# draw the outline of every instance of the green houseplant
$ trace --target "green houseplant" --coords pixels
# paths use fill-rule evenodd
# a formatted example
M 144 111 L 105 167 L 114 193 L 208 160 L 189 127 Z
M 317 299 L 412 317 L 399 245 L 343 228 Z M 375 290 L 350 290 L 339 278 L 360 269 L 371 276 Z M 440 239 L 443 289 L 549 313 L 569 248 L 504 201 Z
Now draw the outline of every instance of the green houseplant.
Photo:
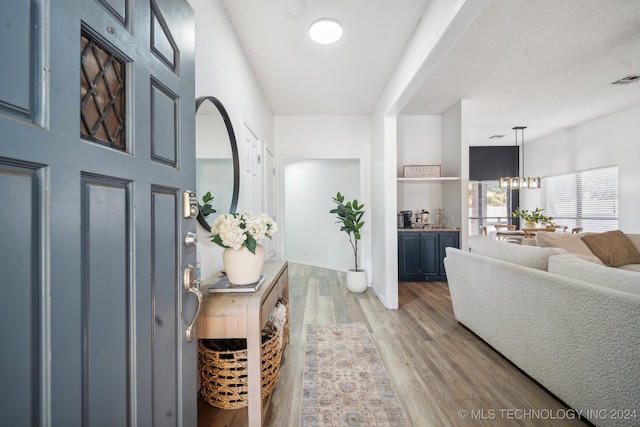
M 357 199 L 344 203 L 345 198 L 339 191 L 336 196 L 331 199 L 336 203 L 337 207 L 329 211 L 337 216 L 337 223 L 341 225 L 340 231 L 347 233 L 349 240 L 354 252 L 355 262 L 355 270 L 359 272 L 358 265 L 358 242 L 361 237 L 360 231 L 365 222 L 360 220 L 364 214 L 364 205 L 359 205 Z
M 199 209 L 202 214 L 203 217 L 206 218 L 211 214 L 216 212 L 216 208 L 215 210 L 212 205 L 212 201 L 214 200 L 214 195 L 213 197 L 210 191 L 203 196 L 202 200 L 202 204 L 199 204 Z
M 358 268 L 358 243 L 361 238 L 361 230 L 364 225 L 362 218 L 364 214 L 364 204 L 359 204 L 357 199 L 345 202 L 345 197 L 339 192 L 332 199 L 336 206 L 335 208 L 330 210 L 330 213 L 335 214 L 337 219 L 336 223 L 340 224 L 340 231 L 344 231 L 347 234 L 354 253 L 355 265 L 355 269 L 347 271 L 347 286 L 350 291 L 355 292 L 364 292 L 368 286 L 367 282 L 366 271 L 362 270 Z
M 543 209 L 537 207 L 535 210 L 531 211 L 524 209 L 520 209 L 519 207 L 512 213 L 512 217 L 519 218 L 523 220 L 528 224 L 538 224 L 542 225 L 551 224 L 553 218 L 544 214 L 543 213 Z

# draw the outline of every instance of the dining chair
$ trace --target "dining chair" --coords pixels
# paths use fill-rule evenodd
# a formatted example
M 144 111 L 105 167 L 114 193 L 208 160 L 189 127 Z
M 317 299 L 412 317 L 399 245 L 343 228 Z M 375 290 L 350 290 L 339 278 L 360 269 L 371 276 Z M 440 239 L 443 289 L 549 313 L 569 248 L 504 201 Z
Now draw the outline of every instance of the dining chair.
M 494 227 L 495 227 L 497 231 L 506 230 L 512 230 L 510 231 L 516 230 L 516 225 L 514 224 L 495 224 Z

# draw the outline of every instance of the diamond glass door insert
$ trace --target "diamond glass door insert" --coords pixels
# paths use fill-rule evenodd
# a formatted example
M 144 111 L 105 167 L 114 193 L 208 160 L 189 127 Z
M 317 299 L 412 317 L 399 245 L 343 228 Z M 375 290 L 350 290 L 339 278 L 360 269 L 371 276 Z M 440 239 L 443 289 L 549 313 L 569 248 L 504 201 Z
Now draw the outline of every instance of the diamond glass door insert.
M 125 129 L 125 64 L 120 59 L 90 38 L 87 34 L 83 34 L 81 38 L 82 45 L 81 54 L 81 138 L 124 151 L 126 150 Z

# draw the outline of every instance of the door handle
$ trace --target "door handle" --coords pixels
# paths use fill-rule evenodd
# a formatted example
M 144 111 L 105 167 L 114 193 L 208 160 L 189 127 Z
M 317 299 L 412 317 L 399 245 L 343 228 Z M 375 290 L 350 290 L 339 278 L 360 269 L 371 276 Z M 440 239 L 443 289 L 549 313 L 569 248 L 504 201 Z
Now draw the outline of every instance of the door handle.
M 190 264 L 184 269 L 183 282 L 184 289 L 189 292 L 194 294 L 197 298 L 197 309 L 194 317 L 185 331 L 186 335 L 186 342 L 192 342 L 196 337 L 195 325 L 201 309 L 203 296 L 199 288 L 200 282 L 197 280 L 196 269 L 197 268 Z

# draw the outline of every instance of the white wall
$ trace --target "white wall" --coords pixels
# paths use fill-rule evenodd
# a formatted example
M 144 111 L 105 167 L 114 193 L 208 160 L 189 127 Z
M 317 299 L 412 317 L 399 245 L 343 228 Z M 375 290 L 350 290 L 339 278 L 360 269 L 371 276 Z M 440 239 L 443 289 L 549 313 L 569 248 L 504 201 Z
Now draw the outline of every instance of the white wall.
M 363 201 L 360 192 L 360 162 L 356 159 L 338 160 L 334 159 L 290 161 L 285 163 L 284 172 L 284 214 L 286 218 L 283 229 L 284 233 L 284 256 L 289 261 L 312 265 L 335 270 L 344 271 L 355 268 L 355 260 L 353 251 L 346 233 L 340 231 L 340 226 L 336 222 L 335 214 L 328 213 L 337 206 L 331 199 L 338 191 L 350 201 L 356 198 L 361 205 Z M 364 248 L 360 240 L 359 252 Z M 362 219 L 367 223 L 368 219 L 366 214 Z M 359 263 L 364 258 L 359 253 Z
M 460 177 L 458 181 L 443 183 L 443 207 L 445 209 L 446 227 L 460 228 L 461 249 L 467 249 L 468 223 L 468 179 L 469 175 L 468 140 L 469 100 L 462 99 L 443 113 L 442 122 L 442 138 L 443 176 Z
M 273 116 L 271 108 L 255 76 L 224 8 L 219 0 L 188 0 L 195 10 L 196 24 L 196 96 L 214 96 L 222 102 L 230 116 L 238 140 L 245 118 L 252 127 L 267 144 L 269 148 L 273 148 Z
M 535 141 L 525 143 L 525 173 L 530 176 L 541 176 L 544 188 L 544 177 L 607 166 L 618 166 L 619 182 L 619 229 L 631 233 L 640 233 L 640 223 L 637 215 L 640 210 L 640 115 L 640 105 L 630 109 L 583 124 Z M 540 206 L 541 190 L 521 191 L 521 205 L 526 208 Z
M 372 191 L 371 205 L 373 209 L 371 213 L 372 235 L 372 269 L 371 286 L 387 308 L 392 309 L 398 309 L 398 287 L 397 240 L 397 151 L 396 147 L 397 133 L 397 116 L 387 116 L 379 112 L 372 117 L 372 130 L 371 158 L 372 170 L 376 171 L 371 177 L 371 186 L 377 191 Z
M 491 0 L 431 0 L 427 6 L 421 20 L 389 80 L 372 114 L 372 162 L 377 173 L 371 177 L 372 184 L 378 191 L 372 193 L 373 216 L 372 221 L 375 225 L 375 232 L 372 237 L 372 257 L 375 267 L 372 285 L 387 308 L 398 308 L 397 281 L 397 143 L 397 116 L 399 112 L 431 73 L 438 65 L 482 9 Z
M 403 165 L 442 165 L 441 146 L 441 116 L 398 116 L 397 177 L 403 177 Z M 398 211 L 409 210 L 415 213 L 423 209 L 430 211 L 431 221 L 435 218 L 435 209 L 442 206 L 442 184 L 427 184 L 423 182 L 398 182 L 397 207 Z
M 285 210 L 285 206 L 292 201 L 283 199 L 287 196 L 285 189 L 294 183 L 284 182 L 288 178 L 285 172 L 285 163 L 297 160 L 351 160 L 359 164 L 359 187 L 357 196 L 346 194 L 349 199 L 358 198 L 359 202 L 365 204 L 365 225 L 360 243 L 361 249 L 360 261 L 364 269 L 371 273 L 370 245 L 371 239 L 371 217 L 370 174 L 371 121 L 369 116 L 274 116 L 274 135 L 277 170 L 279 177 L 279 194 L 285 196 L 278 201 L 279 211 L 285 214 L 280 218 L 286 225 L 281 242 L 289 242 L 281 250 L 288 260 L 290 254 L 297 257 L 300 249 L 295 245 L 289 253 L 289 244 L 293 244 L 292 238 L 305 240 L 306 234 L 316 242 L 318 237 L 313 230 L 291 230 L 289 226 L 289 212 Z M 330 206 L 332 196 L 338 191 L 344 194 L 348 191 L 338 187 L 326 194 L 316 194 L 320 208 L 308 211 L 307 228 L 323 223 L 332 218 L 325 206 Z M 346 234 L 340 232 L 323 236 L 320 244 L 327 248 L 343 248 L 349 243 Z M 325 256 L 313 260 L 307 247 L 306 263 L 315 264 L 334 263 Z M 351 267 L 352 256 L 342 262 L 327 267 L 345 271 Z M 313 176 L 301 183 L 315 188 L 324 184 L 312 182 Z M 345 189 L 351 185 L 345 182 Z M 315 162 L 316 167 L 323 162 Z M 320 173 L 326 175 L 326 169 Z M 293 238 L 290 233 L 296 233 Z
M 195 12 L 196 24 L 196 97 L 205 96 L 214 96 L 222 102 L 232 121 L 239 147 L 240 160 L 242 169 L 244 147 L 242 143 L 244 122 L 250 123 L 252 128 L 269 148 L 273 149 L 273 114 L 264 94 L 246 57 L 225 11 L 219 0 L 188 0 Z M 210 234 L 198 225 L 198 256 L 201 262 L 202 276 L 204 279 L 222 268 L 222 249 L 209 241 Z M 239 200 L 243 200 L 243 188 L 241 179 Z M 243 210 L 243 206 L 239 205 L 237 210 Z M 281 237 L 276 234 L 276 241 Z

